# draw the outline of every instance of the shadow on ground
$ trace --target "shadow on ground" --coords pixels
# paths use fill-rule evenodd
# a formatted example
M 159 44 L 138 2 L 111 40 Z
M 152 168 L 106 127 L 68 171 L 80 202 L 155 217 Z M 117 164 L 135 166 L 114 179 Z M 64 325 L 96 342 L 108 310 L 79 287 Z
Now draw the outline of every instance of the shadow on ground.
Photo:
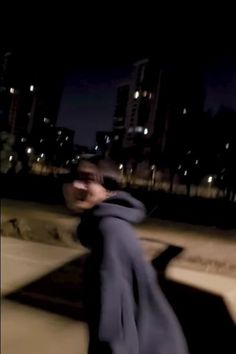
M 177 255 L 182 250 L 170 248 L 154 259 L 152 263 L 157 271 L 159 282 L 162 289 L 175 311 L 183 328 L 189 347 L 191 354 L 217 354 L 215 353 L 227 354 L 236 353 L 236 329 L 234 323 L 229 315 L 222 299 L 216 296 L 191 287 L 167 280 L 165 276 L 165 270 L 170 259 Z M 6 296 L 6 298 L 11 300 L 29 305 L 75 319 L 79 321 L 86 321 L 86 318 L 83 306 L 83 272 L 88 255 L 83 255 L 41 278 Z

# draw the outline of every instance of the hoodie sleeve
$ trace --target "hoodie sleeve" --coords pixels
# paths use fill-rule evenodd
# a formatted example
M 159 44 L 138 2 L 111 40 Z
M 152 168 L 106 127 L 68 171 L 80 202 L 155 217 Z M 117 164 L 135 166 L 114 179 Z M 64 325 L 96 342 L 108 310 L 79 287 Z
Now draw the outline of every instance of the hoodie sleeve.
M 101 305 L 100 314 L 99 331 L 98 335 L 100 341 L 108 343 L 111 347 L 118 341 L 121 336 L 122 330 L 121 316 L 122 312 L 121 295 L 121 267 L 118 248 L 116 242 L 116 237 L 114 237 L 114 233 L 111 228 L 113 224 L 114 219 L 110 218 L 104 218 L 100 225 L 100 230 L 102 234 L 103 250 L 103 254 L 101 263 L 100 274 L 101 287 L 100 292 Z

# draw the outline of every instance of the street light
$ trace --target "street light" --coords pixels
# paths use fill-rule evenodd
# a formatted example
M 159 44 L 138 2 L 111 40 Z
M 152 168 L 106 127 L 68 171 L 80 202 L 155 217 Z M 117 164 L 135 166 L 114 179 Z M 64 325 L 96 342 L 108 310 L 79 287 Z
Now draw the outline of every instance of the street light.
M 33 92 L 34 90 L 34 85 L 30 85 L 30 92 Z
M 26 150 L 27 154 L 31 154 L 33 150 L 31 147 L 28 147 Z

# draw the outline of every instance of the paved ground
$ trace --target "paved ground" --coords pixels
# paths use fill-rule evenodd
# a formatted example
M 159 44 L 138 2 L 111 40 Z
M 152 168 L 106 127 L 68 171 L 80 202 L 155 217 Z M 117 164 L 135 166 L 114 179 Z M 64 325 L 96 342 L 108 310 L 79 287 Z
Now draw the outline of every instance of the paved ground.
M 69 215 L 61 208 L 53 208 L 27 203 L 3 201 L 3 217 L 4 231 L 9 231 L 12 237 L 2 237 L 1 241 L 2 284 L 2 293 L 6 295 L 75 259 L 85 251 L 82 247 L 74 243 L 71 236 L 71 230 L 75 227 L 77 220 Z M 178 282 L 191 285 L 222 296 L 232 316 L 236 321 L 236 286 L 235 271 L 236 261 L 235 256 L 236 252 L 235 231 L 222 231 L 211 228 L 205 228 L 158 221 L 150 220 L 138 230 L 139 236 L 143 239 L 142 244 L 146 255 L 149 259 L 157 252 L 165 247 L 158 242 L 160 240 L 182 246 L 186 248 L 185 253 L 171 264 L 167 273 L 169 278 Z M 87 341 L 86 328 L 84 323 L 63 316 L 8 300 L 4 298 L 2 305 L 2 354 L 35 354 L 86 353 Z M 19 218 L 21 234 L 8 222 L 10 218 Z M 55 231 L 55 227 L 64 231 L 60 233 Z

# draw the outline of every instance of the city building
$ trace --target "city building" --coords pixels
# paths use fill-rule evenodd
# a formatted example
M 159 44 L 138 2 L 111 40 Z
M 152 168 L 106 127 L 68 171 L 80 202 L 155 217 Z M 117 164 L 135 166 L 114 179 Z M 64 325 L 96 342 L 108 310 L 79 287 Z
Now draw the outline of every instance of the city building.
M 44 126 L 45 122 L 52 125 L 56 125 L 58 111 L 61 98 L 63 83 L 61 75 L 57 69 L 53 70 L 52 66 L 48 64 L 40 66 L 40 63 L 36 64 L 28 58 L 23 55 L 7 52 L 1 59 L 0 88 L 0 115 L 3 123 L 1 129 L 7 130 L 19 138 L 31 135 L 36 136 L 41 134 L 40 130 L 44 130 Z
M 188 135 L 186 120 L 190 121 L 197 120 L 203 111 L 204 95 L 203 89 L 202 74 L 199 70 L 190 66 L 170 65 L 162 65 L 153 59 L 145 59 L 134 63 L 129 85 L 119 87 L 117 93 L 117 100 L 113 124 L 113 139 L 111 152 L 116 151 L 116 156 L 125 156 L 126 158 L 143 159 L 150 159 L 153 163 L 169 152 L 174 146 L 178 139 Z M 124 97 L 129 97 L 125 101 Z M 126 151 L 125 155 L 122 151 Z

